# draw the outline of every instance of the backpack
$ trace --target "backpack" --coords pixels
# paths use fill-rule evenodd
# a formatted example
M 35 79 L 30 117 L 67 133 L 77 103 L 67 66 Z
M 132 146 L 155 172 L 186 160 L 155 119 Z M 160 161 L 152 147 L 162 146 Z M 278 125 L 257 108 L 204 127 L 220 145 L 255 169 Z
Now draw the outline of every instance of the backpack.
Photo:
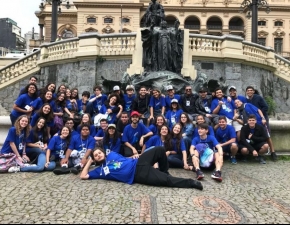
M 0 154 L 0 172 L 8 172 L 8 169 L 13 166 L 18 166 L 22 167 L 24 166 L 23 164 L 14 153 L 9 153 L 7 154 Z

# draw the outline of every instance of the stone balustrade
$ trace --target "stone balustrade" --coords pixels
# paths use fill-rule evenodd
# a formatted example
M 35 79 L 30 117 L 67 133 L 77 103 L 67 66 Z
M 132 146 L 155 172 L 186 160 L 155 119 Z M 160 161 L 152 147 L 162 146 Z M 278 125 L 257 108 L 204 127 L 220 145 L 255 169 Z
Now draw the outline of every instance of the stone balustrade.
M 38 50 L 33 53 L 10 64 L 1 69 L 0 70 L 0 89 L 15 82 L 24 78 L 40 70 L 40 68 L 38 64 L 38 60 L 40 56 L 40 50 Z
M 278 76 L 282 78 L 287 81 L 290 81 L 290 61 L 278 55 L 275 55 L 275 62 L 277 66 L 276 68 L 277 68 L 274 73 Z

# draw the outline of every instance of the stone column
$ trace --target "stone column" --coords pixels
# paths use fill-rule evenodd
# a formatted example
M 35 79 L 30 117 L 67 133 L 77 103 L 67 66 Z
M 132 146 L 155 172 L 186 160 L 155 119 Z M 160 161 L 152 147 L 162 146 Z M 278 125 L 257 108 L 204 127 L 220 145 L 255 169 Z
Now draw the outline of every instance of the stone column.
M 39 26 L 39 38 L 42 42 L 43 38 L 43 32 L 44 24 L 38 24 Z

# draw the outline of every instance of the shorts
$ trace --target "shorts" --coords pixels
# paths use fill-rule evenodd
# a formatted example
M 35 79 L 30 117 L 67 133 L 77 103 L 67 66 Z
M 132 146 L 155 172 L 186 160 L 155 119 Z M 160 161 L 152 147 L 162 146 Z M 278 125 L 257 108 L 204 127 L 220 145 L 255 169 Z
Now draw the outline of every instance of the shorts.
M 224 146 L 222 146 L 222 148 L 223 152 L 230 153 L 231 153 L 231 150 L 232 144 L 238 144 L 236 143 L 231 143 L 231 144 Z

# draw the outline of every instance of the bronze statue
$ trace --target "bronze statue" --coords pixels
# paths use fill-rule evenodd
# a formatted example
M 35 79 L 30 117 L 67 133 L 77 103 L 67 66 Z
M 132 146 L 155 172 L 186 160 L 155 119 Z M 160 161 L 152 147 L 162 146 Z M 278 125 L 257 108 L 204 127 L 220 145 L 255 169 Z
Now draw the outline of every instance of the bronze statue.
M 151 1 L 148 7 L 144 16 L 145 16 L 145 26 L 148 27 L 152 25 L 153 22 L 155 25 L 156 26 L 160 26 L 161 21 L 164 20 L 164 9 L 162 5 L 157 2 L 155 1 L 157 0 L 151 0 Z

